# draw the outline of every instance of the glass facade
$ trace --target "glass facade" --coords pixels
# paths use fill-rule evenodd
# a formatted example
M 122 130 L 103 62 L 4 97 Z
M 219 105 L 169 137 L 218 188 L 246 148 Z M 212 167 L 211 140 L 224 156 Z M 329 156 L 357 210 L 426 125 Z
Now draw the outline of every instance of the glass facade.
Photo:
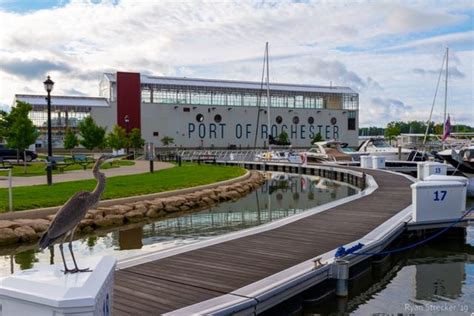
M 241 106 L 252 107 L 267 107 L 267 102 L 266 91 L 239 90 L 239 89 L 207 87 L 165 86 L 159 85 L 144 85 L 142 88 L 142 103 L 196 105 L 219 106 L 228 106 L 237 107 Z M 329 99 L 331 102 L 331 109 L 337 109 L 358 110 L 358 94 L 326 93 L 301 93 L 289 91 L 271 91 L 271 107 L 280 108 L 326 109 Z
M 51 114 L 52 142 L 54 147 L 62 146 L 63 139 L 67 128 L 69 128 L 75 132 L 77 132 L 78 124 L 87 117 L 91 115 L 88 107 L 82 107 L 78 108 L 72 107 L 54 107 L 53 105 Z M 40 133 L 37 143 L 41 148 L 47 145 L 47 108 L 35 107 L 29 114 L 29 117 L 32 121 L 34 125 Z

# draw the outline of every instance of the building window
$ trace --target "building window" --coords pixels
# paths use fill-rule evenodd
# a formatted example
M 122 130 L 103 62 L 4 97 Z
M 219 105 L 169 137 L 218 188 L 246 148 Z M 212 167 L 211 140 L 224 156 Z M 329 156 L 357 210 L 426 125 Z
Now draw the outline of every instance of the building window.
M 357 110 L 358 108 L 358 98 L 357 94 L 344 94 L 343 97 L 343 109 L 350 110 Z
M 223 120 L 222 119 L 221 115 L 217 114 L 214 116 L 214 121 L 217 123 L 219 123 Z
M 348 118 L 348 130 L 355 130 L 356 128 L 356 119 L 354 118 Z
M 204 120 L 204 116 L 202 114 L 198 114 L 196 117 L 196 121 L 199 122 L 203 122 Z
M 281 124 L 282 122 L 282 117 L 281 116 L 277 116 L 276 118 L 276 122 L 277 124 Z
M 315 123 L 314 122 L 314 119 L 311 115 L 308 119 L 308 123 L 311 124 Z
M 298 116 L 294 116 L 292 120 L 293 124 L 298 124 L 299 122 L 299 117 Z
M 142 89 L 141 94 L 141 102 L 144 103 L 151 103 L 151 91 L 148 89 Z

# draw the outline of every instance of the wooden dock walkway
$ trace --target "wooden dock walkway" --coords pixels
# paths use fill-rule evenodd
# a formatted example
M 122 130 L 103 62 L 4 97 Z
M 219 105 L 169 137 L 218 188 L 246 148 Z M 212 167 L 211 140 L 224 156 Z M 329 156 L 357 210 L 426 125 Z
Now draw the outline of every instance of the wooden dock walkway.
M 300 263 L 359 239 L 411 204 L 411 181 L 403 176 L 376 170 L 364 170 L 374 178 L 379 187 L 371 194 L 347 203 L 268 231 L 198 249 L 116 271 L 115 277 L 113 315 L 157 315 L 172 311 L 226 294 Z

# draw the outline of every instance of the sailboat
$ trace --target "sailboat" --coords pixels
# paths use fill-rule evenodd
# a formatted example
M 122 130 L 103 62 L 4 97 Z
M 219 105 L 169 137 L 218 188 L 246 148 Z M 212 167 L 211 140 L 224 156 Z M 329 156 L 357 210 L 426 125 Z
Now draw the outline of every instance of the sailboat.
M 262 91 L 263 89 L 263 80 L 266 72 L 266 80 L 267 114 L 267 126 L 268 136 L 267 151 L 258 153 L 255 154 L 255 160 L 260 161 L 281 162 L 298 163 L 298 164 L 303 162 L 302 157 L 290 150 L 280 150 L 278 151 L 272 150 L 272 145 L 289 145 L 289 143 L 284 144 L 277 140 L 274 135 L 271 135 L 271 114 L 270 116 L 271 102 L 269 80 L 269 45 L 266 41 L 265 49 L 263 69 L 262 76 Z M 254 147 L 256 147 L 256 143 L 258 132 L 259 121 L 260 113 L 260 108 L 257 115 L 257 120 Z
M 446 48 L 445 61 L 446 59 L 445 82 L 445 92 L 444 113 L 443 136 L 442 140 L 443 142 L 443 151 L 437 153 L 437 155 L 445 161 L 453 166 L 455 170 L 467 177 L 469 180 L 467 192 L 469 196 L 474 196 L 474 144 L 472 143 L 461 148 L 454 148 L 446 149 L 446 142 L 451 132 L 451 123 L 449 113 L 447 116 L 447 99 L 448 77 L 449 48 Z M 431 119 L 431 113 L 430 115 L 430 121 Z M 425 139 L 426 141 L 426 134 Z

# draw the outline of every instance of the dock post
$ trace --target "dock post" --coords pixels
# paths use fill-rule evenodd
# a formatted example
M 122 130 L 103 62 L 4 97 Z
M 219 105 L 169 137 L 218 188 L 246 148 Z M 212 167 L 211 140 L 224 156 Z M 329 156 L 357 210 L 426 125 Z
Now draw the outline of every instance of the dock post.
M 336 285 L 336 296 L 341 297 L 347 297 L 348 295 L 348 289 L 349 267 L 349 261 L 340 259 L 336 259 L 335 263 Z

